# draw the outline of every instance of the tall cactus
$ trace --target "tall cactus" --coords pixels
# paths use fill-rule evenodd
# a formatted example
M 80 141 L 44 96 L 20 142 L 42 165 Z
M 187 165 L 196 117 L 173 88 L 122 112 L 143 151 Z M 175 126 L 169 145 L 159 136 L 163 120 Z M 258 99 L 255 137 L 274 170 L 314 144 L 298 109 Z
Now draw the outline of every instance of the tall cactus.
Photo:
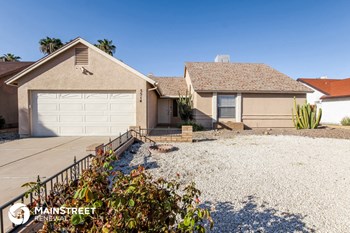
M 301 106 L 300 105 L 296 103 L 296 99 L 294 96 L 294 106 L 293 110 L 292 115 L 293 122 L 296 129 L 316 129 L 319 125 L 322 115 L 322 111 L 321 107 L 318 111 L 318 115 L 317 113 L 317 109 L 316 105 L 311 105 L 305 101 L 305 104 Z
M 190 93 L 186 90 L 185 96 L 182 96 L 179 91 L 179 97 L 177 101 L 179 110 L 179 114 L 182 121 L 187 122 L 193 119 L 193 114 L 192 110 L 193 106 L 193 97 L 191 93 Z

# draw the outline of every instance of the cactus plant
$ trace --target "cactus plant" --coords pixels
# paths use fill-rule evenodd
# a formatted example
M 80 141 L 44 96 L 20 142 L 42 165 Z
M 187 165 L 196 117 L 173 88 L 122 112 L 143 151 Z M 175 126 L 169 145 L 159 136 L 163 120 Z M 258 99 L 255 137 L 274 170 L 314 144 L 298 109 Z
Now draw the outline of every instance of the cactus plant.
M 193 118 L 192 108 L 193 104 L 193 98 L 191 93 L 189 93 L 186 89 L 186 94 L 183 96 L 182 96 L 179 91 L 179 97 L 177 101 L 179 110 L 179 114 L 182 121 L 187 122 L 192 120 Z
M 317 114 L 317 106 L 315 105 L 311 105 L 305 101 L 305 104 L 301 106 L 300 105 L 296 103 L 296 99 L 294 96 L 294 108 L 292 113 L 292 117 L 294 125 L 296 129 L 316 129 L 319 125 L 322 115 L 322 109 L 320 108 Z

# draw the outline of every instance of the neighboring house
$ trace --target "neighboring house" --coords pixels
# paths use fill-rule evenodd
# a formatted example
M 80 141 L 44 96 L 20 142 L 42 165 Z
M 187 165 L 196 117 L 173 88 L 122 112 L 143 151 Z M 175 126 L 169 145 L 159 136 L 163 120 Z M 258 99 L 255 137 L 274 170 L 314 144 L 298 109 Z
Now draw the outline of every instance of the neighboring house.
M 311 104 L 316 104 L 320 108 L 322 108 L 322 114 L 321 123 L 328 124 L 339 124 L 342 118 L 346 116 L 350 116 L 350 78 L 344 79 L 329 79 L 326 77 L 319 78 L 299 78 L 298 80 L 306 86 L 314 91 L 313 93 L 307 93 L 307 101 Z
M 117 135 L 124 132 L 131 126 L 151 129 L 159 125 L 177 125 L 180 121 L 176 99 L 179 94 L 184 95 L 187 91 L 193 94 L 194 117 L 196 122 L 208 128 L 221 126 L 235 129 L 236 125 L 250 127 L 293 127 L 291 116 L 294 95 L 299 103 L 305 102 L 306 94 L 311 90 L 285 75 L 264 64 L 252 64 L 230 63 L 228 59 L 217 59 L 221 62 L 203 63 L 186 63 L 184 77 L 180 78 L 168 77 L 147 77 L 119 60 L 107 54 L 81 38 L 77 38 L 53 53 L 43 58 L 7 80 L 6 84 L 15 86 L 18 90 L 19 128 L 19 133 L 22 137 L 31 136 L 62 136 Z
M 11 77 L 17 73 L 21 71 L 33 63 L 34 62 L 0 62 L 0 116 L 3 116 L 6 122 L 6 127 L 18 127 L 18 115 L 17 92 L 17 87 L 10 86 L 5 84 L 4 82 Z

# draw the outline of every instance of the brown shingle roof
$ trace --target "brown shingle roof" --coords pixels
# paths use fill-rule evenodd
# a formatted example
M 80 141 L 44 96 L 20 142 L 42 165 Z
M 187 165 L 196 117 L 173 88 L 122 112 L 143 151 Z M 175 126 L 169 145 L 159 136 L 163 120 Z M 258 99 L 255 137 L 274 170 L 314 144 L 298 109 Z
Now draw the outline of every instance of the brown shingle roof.
M 226 63 L 204 62 L 188 62 L 186 65 L 194 90 L 199 91 L 223 91 L 270 92 L 288 92 L 293 93 L 297 92 L 302 93 L 311 92 L 313 91 L 301 84 L 284 74 L 264 64 L 242 63 Z
M 33 64 L 35 62 L 0 62 L 0 78 L 5 76 L 12 75 L 13 75 L 21 71 L 27 67 Z
M 159 90 L 163 96 L 173 96 L 171 97 L 177 96 L 175 97 L 179 96 L 179 91 L 181 95 L 185 95 L 187 87 L 185 79 L 182 77 L 155 77 L 151 76 L 150 78 L 159 83 L 157 84 Z

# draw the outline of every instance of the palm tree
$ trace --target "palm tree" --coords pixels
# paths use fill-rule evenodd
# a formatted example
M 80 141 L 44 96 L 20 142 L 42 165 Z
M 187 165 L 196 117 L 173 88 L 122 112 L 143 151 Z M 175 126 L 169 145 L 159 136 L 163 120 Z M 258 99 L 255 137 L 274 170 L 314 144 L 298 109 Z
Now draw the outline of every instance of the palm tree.
M 46 55 L 50 54 L 62 47 L 63 45 L 62 41 L 60 39 L 47 37 L 42 39 L 39 42 L 40 48 L 39 46 L 40 51 Z
M 104 39 L 102 40 L 97 40 L 98 44 L 95 44 L 96 48 L 97 46 L 98 48 L 112 56 L 113 56 L 114 52 L 115 54 L 116 47 L 117 46 L 113 45 L 113 41 L 111 40 Z
M 18 56 L 13 55 L 15 54 L 8 53 L 6 54 L 5 54 L 1 57 L 0 58 L 2 60 L 6 62 L 13 62 L 18 61 L 22 58 Z

